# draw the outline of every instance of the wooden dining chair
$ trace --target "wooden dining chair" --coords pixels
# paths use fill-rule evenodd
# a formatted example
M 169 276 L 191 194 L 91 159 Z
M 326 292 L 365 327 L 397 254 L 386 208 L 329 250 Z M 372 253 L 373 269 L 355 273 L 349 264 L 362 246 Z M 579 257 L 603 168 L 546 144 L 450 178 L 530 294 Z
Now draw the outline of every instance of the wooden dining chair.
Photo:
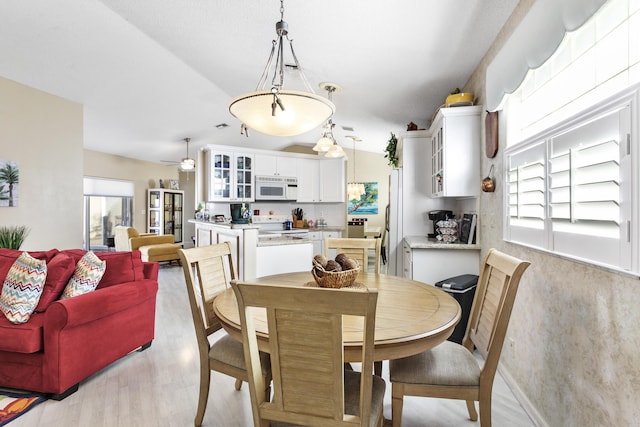
M 240 390 L 243 381 L 249 381 L 246 368 L 242 343 L 226 334 L 211 344 L 208 336 L 221 329 L 221 325 L 213 310 L 213 301 L 218 294 L 230 287 L 230 280 L 235 279 L 230 246 L 228 242 L 215 245 L 178 250 L 179 255 L 182 263 L 199 352 L 200 364 L 200 387 L 198 405 L 194 422 L 195 426 L 200 426 L 203 420 L 208 398 L 210 386 L 210 375 L 213 370 L 236 378 L 235 389 Z M 268 400 L 270 396 L 271 375 L 268 354 L 260 353 L 264 368 L 261 374 L 264 382 L 263 394 Z
M 375 316 L 378 293 L 376 289 L 336 289 L 305 287 L 293 287 L 232 281 L 232 285 L 238 304 L 248 371 L 254 423 L 256 427 L 279 426 L 283 423 L 306 426 L 381 427 L 383 422 L 383 400 L 386 384 L 382 378 L 372 375 Z M 362 372 L 344 370 L 343 317 L 347 315 L 361 317 L 363 322 Z M 257 308 L 266 308 L 268 328 L 268 340 L 273 376 L 273 397 L 270 403 L 261 392 L 264 386 L 255 323 L 251 312 Z
M 361 238 L 325 238 L 325 256 L 329 258 L 329 251 L 334 248 L 337 254 L 344 253 L 350 258 L 356 259 L 360 264 L 362 272 L 368 272 L 369 260 L 369 251 L 372 250 L 375 252 L 374 263 L 374 273 L 379 274 L 380 266 L 381 239 L 377 238 L 373 239 Z
M 445 342 L 428 351 L 406 358 L 389 361 L 390 381 L 392 385 L 392 418 L 394 427 L 400 427 L 402 414 L 404 396 L 418 396 L 466 400 L 470 420 L 476 421 L 478 417 L 475 406 L 475 401 L 479 401 L 480 423 L 482 427 L 491 427 L 491 403 L 493 383 L 508 324 L 521 276 L 531 264 L 491 248 L 486 256 L 476 291 L 466 332 L 461 345 L 450 341 Z M 481 368 L 473 355 L 474 345 L 485 361 Z

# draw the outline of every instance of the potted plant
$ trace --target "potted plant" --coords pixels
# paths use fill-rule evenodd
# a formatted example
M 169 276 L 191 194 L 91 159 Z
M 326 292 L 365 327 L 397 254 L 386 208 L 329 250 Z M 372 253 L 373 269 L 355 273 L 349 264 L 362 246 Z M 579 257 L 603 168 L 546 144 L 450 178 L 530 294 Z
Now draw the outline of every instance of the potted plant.
M 0 226 L 0 248 L 5 248 L 18 250 L 29 233 L 30 230 L 25 226 Z
M 385 149 L 385 153 L 386 153 L 384 157 L 388 159 L 388 164 L 394 168 L 398 168 L 399 159 L 396 154 L 397 147 L 398 141 L 393 132 L 389 135 L 391 135 L 387 145 Z

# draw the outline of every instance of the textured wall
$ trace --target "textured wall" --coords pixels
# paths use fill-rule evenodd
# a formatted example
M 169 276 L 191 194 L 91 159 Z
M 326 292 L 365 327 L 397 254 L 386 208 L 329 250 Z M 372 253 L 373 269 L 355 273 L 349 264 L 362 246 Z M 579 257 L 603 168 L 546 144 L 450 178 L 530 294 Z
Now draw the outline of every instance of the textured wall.
M 494 247 L 532 262 L 522 279 L 502 354 L 501 363 L 527 401 L 523 402 L 539 425 L 560 426 L 589 426 L 636 425 L 640 416 L 638 397 L 640 393 L 640 282 L 636 279 L 504 242 L 502 236 L 504 214 L 503 201 L 503 152 L 506 145 L 504 124 L 509 118 L 501 111 L 500 116 L 500 149 L 494 160 L 484 157 L 484 136 L 481 169 L 483 175 L 487 174 L 491 165 L 495 165 L 496 193 L 481 193 L 480 202 L 480 236 L 484 254 L 488 248 Z M 484 103 L 484 83 L 486 66 L 512 29 L 531 5 L 532 0 L 520 2 L 510 22 L 496 40 L 494 45 L 467 84 L 464 90 L 475 92 L 480 103 Z

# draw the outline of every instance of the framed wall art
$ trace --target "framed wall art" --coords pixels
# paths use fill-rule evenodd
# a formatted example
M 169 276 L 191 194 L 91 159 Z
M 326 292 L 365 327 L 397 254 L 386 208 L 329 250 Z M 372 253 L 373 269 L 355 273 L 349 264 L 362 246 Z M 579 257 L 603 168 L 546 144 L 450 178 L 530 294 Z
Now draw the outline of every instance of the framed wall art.
M 0 160 L 0 207 L 14 207 L 18 205 L 19 193 L 19 169 L 16 162 L 8 160 Z

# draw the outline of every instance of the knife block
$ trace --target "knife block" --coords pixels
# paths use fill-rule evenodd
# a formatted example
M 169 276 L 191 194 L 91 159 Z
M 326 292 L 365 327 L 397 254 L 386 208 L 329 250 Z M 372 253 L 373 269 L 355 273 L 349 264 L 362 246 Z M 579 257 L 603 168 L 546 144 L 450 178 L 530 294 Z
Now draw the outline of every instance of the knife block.
M 293 227 L 296 228 L 304 228 L 304 220 L 301 220 L 293 219 Z

